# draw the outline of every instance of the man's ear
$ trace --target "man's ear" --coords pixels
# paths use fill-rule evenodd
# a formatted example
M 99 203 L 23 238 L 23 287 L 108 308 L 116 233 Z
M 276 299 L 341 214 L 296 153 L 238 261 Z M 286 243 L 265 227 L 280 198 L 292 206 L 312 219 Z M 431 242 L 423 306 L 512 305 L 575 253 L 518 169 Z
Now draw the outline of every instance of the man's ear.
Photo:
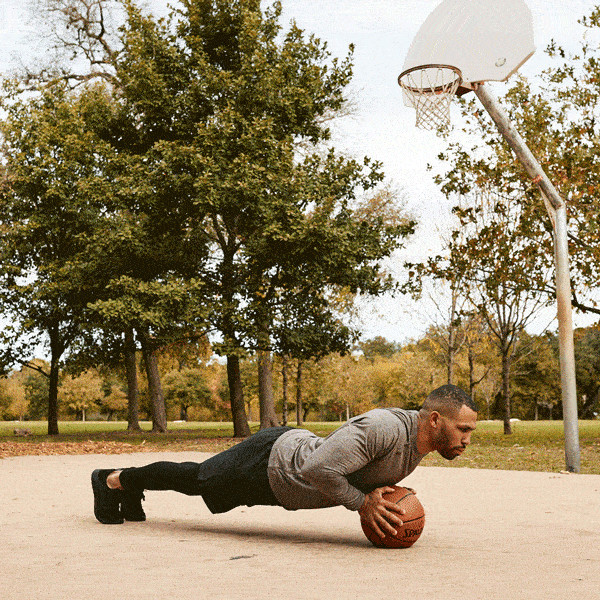
M 429 416 L 429 422 L 431 427 L 435 429 L 437 429 L 439 426 L 441 420 L 441 416 L 439 412 L 437 411 L 432 411 Z

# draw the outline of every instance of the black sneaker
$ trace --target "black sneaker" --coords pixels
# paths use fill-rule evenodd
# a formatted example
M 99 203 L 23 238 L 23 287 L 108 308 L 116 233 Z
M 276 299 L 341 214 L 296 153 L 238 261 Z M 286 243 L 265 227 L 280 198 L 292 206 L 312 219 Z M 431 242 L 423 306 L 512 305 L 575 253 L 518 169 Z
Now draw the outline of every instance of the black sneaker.
M 110 489 L 107 485 L 107 476 L 115 470 L 110 469 L 94 470 L 91 476 L 92 487 L 94 495 L 94 513 L 98 521 L 104 524 L 121 524 L 125 521 L 120 511 L 121 493 L 119 490 Z
M 121 491 L 121 513 L 124 519 L 128 521 L 146 521 L 146 516 L 141 503 L 145 498 L 142 492 L 134 491 Z

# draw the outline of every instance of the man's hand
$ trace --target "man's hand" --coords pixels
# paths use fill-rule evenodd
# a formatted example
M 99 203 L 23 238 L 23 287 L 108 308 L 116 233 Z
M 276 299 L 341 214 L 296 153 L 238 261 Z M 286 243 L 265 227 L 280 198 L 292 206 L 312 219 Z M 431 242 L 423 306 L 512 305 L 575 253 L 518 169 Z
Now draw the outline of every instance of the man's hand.
M 365 501 L 362 506 L 358 511 L 362 521 L 369 525 L 373 531 L 383 539 L 386 534 L 393 535 L 397 533 L 394 525 L 401 526 L 403 522 L 400 516 L 406 512 L 394 503 L 384 499 L 383 494 L 389 492 L 393 492 L 394 488 L 386 486 L 374 490 L 365 496 Z

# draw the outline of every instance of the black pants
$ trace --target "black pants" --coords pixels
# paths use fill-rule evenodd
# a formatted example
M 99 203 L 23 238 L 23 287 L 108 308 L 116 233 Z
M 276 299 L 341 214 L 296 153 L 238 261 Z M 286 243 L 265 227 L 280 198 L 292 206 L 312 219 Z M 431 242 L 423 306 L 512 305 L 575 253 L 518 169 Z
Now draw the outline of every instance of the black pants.
M 270 452 L 275 441 L 291 427 L 274 427 L 259 431 L 240 443 L 216 455 L 201 463 L 189 462 L 177 463 L 164 461 L 150 464 L 143 467 L 124 469 L 120 476 L 120 483 L 125 490 L 173 490 L 190 496 L 201 495 L 211 513 L 222 513 L 241 505 L 249 506 L 258 505 L 279 505 L 268 482 L 267 468 Z

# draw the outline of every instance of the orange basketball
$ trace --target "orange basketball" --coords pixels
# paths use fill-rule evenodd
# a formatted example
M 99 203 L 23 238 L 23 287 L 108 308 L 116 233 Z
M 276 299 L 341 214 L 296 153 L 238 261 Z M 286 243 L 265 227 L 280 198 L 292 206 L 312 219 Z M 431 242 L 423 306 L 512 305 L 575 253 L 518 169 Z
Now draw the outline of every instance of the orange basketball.
M 400 515 L 403 521 L 403 525 L 396 528 L 398 533 L 394 536 L 387 534 L 384 538 L 380 538 L 368 525 L 361 520 L 362 529 L 366 536 L 375 546 L 384 548 L 407 548 L 413 545 L 421 535 L 425 522 L 425 513 L 422 505 L 412 490 L 402 487 L 394 486 L 394 491 L 383 494 L 384 499 L 395 503 L 405 510 L 405 515 Z

